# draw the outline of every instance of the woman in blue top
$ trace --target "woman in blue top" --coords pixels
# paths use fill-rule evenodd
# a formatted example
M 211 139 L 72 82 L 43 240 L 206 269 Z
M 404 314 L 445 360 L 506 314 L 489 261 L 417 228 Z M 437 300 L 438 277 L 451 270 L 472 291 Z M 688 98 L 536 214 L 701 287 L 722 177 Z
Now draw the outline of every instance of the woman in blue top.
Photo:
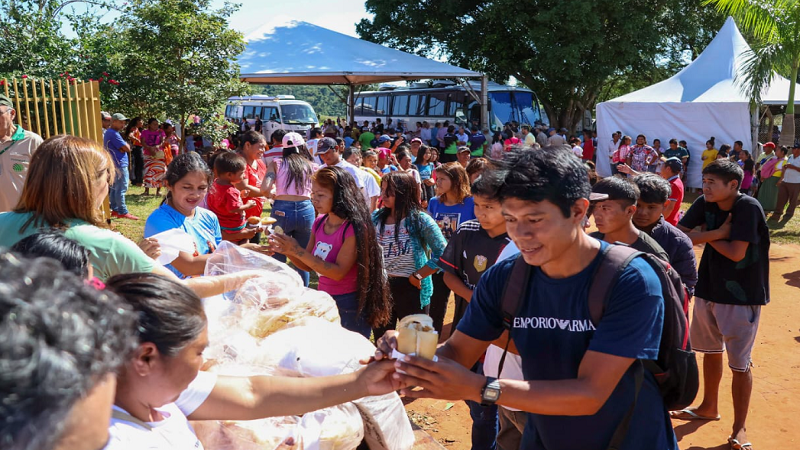
M 446 242 L 438 226 L 429 215 L 425 214 L 420 202 L 420 192 L 419 185 L 410 173 L 398 171 L 383 175 L 381 186 L 382 208 L 374 212 L 372 216 L 379 243 L 383 250 L 384 268 L 389 278 L 389 286 L 393 300 L 391 316 L 387 326 L 373 328 L 374 336 L 382 336 L 387 330 L 395 329 L 396 321 L 408 315 L 427 312 L 433 290 L 430 276 L 439 270 L 437 263 L 446 246 Z
M 458 228 L 462 223 L 476 218 L 474 211 L 474 201 L 471 195 L 468 173 L 458 162 L 449 162 L 435 169 L 437 197 L 432 198 L 429 202 L 427 210 L 439 226 L 445 239 L 448 240 L 455 235 Z M 433 288 L 433 294 L 430 305 L 430 315 L 433 320 L 435 328 L 440 331 L 442 329 L 448 301 L 451 292 L 444 281 L 444 273 L 439 271 L 432 276 Z
M 427 207 L 428 203 L 435 195 L 435 180 L 433 176 L 434 172 L 434 165 L 431 160 L 432 156 L 431 150 L 429 146 L 422 144 L 419 149 L 414 163 L 419 173 L 422 183 L 422 203 L 423 207 Z
M 195 242 L 195 250 L 192 254 L 185 252 L 180 252 L 178 257 L 165 267 L 181 278 L 203 275 L 207 261 L 221 241 L 221 235 L 219 222 L 215 214 L 199 205 L 205 197 L 212 174 L 205 162 L 195 151 L 178 155 L 169 165 L 165 176 L 168 192 L 164 201 L 148 218 L 145 225 L 144 236 L 149 237 L 165 231 L 178 228 L 190 235 Z M 252 250 L 261 251 L 263 246 L 248 243 L 242 246 Z

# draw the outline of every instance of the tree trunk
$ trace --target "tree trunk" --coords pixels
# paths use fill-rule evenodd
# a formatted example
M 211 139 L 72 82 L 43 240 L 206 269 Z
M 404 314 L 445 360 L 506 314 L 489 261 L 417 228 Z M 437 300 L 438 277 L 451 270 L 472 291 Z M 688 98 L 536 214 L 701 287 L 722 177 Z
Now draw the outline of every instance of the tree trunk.
M 800 60 L 794 59 L 792 66 L 792 71 L 789 80 L 791 80 L 789 92 L 789 97 L 786 108 L 779 141 L 778 145 L 791 147 L 795 141 L 795 129 L 794 112 L 795 94 L 796 82 L 798 74 L 798 68 L 800 65 Z

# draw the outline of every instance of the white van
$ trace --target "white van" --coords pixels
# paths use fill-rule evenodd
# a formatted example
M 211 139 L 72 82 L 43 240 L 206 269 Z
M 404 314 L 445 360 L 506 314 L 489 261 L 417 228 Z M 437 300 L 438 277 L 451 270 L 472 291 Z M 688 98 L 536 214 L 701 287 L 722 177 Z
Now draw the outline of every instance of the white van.
M 226 119 L 235 119 L 239 121 L 244 118 L 252 126 L 255 122 L 256 117 L 260 117 L 262 121 L 262 133 L 269 143 L 272 134 L 276 129 L 281 129 L 287 132 L 297 132 L 305 137 L 309 129 L 318 126 L 319 122 L 316 113 L 308 102 L 297 100 L 291 95 L 268 96 L 264 95 L 254 95 L 247 97 L 232 97 L 228 99 L 225 114 Z

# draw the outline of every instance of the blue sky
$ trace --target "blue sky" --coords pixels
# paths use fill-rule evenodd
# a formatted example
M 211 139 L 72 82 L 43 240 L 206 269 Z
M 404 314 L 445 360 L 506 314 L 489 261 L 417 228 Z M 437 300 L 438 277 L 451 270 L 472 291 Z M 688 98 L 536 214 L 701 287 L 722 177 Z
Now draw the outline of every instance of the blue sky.
M 345 34 L 358 37 L 354 27 L 362 18 L 371 17 L 365 10 L 364 0 L 337 0 L 333 2 L 321 0 L 293 0 L 287 1 L 265 0 L 239 0 L 240 8 L 230 19 L 231 27 L 246 35 L 265 23 L 295 19 L 307 22 Z M 115 10 L 104 14 L 104 20 L 109 21 L 113 20 L 119 15 Z M 214 0 L 215 7 L 220 7 L 224 4 L 224 0 Z M 86 5 L 75 4 L 75 11 L 86 9 Z M 64 30 L 68 35 L 72 35 L 70 26 L 65 23 Z M 121 2 L 125 0 L 116 0 Z

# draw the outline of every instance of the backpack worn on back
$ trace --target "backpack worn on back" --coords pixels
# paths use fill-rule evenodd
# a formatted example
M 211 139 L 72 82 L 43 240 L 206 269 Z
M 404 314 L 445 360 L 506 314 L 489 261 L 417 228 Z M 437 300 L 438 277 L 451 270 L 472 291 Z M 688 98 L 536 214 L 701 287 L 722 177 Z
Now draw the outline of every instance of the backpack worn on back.
M 625 245 L 608 245 L 601 253 L 601 259 L 592 277 L 587 300 L 591 318 L 596 327 L 601 320 L 611 293 L 621 274 L 631 261 L 637 257 L 644 258 L 658 276 L 664 300 L 664 320 L 657 360 L 636 361 L 634 402 L 612 437 L 609 449 L 616 449 L 621 446 L 634 410 L 643 378 L 642 366 L 654 375 L 667 410 L 679 410 L 690 405 L 695 398 L 699 385 L 699 376 L 695 353 L 691 350 L 688 319 L 686 313 L 688 309 L 688 298 L 679 275 L 670 265 L 653 255 L 639 252 Z M 530 278 L 530 267 L 520 255 L 515 262 L 503 293 L 502 304 L 504 328 L 510 333 L 513 328 L 514 317 L 518 315 Z M 504 350 L 497 373 L 501 373 L 506 353 Z

